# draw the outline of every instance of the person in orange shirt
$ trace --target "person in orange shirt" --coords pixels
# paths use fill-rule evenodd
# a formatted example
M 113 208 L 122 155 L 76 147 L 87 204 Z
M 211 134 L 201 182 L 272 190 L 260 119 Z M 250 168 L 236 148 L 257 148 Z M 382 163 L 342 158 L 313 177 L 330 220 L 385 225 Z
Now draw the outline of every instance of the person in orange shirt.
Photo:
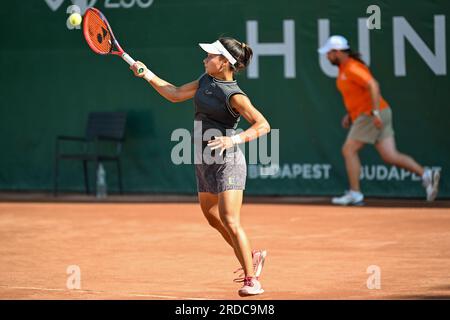
M 422 183 L 426 190 L 427 201 L 432 201 L 437 197 L 440 174 L 438 170 L 425 169 L 410 156 L 400 153 L 396 148 L 392 119 L 392 111 L 388 104 L 381 95 L 379 86 L 368 68 L 362 60 L 359 53 L 352 52 L 347 41 L 344 37 L 336 35 L 329 37 L 324 46 L 318 49 L 319 54 L 326 54 L 331 64 L 338 66 L 339 71 L 336 83 L 338 89 L 342 94 L 347 113 L 342 120 L 342 126 L 346 129 L 350 128 L 347 138 L 342 148 L 342 152 L 344 157 L 350 188 L 343 196 L 333 198 L 332 203 L 342 205 L 361 205 L 365 196 L 361 193 L 359 179 L 361 166 L 358 152 L 367 144 L 373 144 L 384 162 L 406 169 L 422 177 Z

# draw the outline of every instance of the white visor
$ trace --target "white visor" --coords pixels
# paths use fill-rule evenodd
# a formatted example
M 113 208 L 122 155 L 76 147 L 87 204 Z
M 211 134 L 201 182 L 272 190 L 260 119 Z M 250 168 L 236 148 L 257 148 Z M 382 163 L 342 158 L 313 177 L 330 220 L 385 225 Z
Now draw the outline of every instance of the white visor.
M 337 35 L 335 35 L 330 37 L 322 47 L 317 50 L 321 54 L 325 54 L 332 50 L 345 50 L 350 48 L 348 44 L 348 42 L 344 37 Z
M 219 40 L 218 40 L 213 43 L 199 43 L 199 45 L 202 49 L 208 53 L 215 54 L 219 54 L 223 55 L 233 66 L 237 61 L 236 60 L 222 44 Z

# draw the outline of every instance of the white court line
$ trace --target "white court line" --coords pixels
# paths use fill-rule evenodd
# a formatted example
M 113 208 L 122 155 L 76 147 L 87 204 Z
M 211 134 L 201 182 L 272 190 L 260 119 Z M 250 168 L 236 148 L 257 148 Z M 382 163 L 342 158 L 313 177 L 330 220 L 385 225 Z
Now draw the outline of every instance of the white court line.
M 184 297 L 176 296 L 161 295 L 145 294 L 140 294 L 120 292 L 108 291 L 83 290 L 79 289 L 72 290 L 70 289 L 45 288 L 39 287 L 30 287 L 10 286 L 0 285 L 0 288 L 23 290 L 53 291 L 62 292 L 79 293 L 108 294 L 117 294 L 125 296 L 145 297 L 156 298 L 174 299 L 191 300 L 213 300 L 215 299 L 203 298 Z

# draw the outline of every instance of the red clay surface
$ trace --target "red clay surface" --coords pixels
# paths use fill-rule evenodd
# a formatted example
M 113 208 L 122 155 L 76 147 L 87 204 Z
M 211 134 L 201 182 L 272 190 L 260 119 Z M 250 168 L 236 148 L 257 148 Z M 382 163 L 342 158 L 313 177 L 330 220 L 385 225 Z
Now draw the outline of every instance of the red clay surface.
M 0 203 L 0 299 L 242 299 L 237 294 L 239 285 L 233 282 L 233 270 L 239 266 L 232 251 L 218 233 L 209 226 L 203 217 L 198 204 L 128 204 L 74 203 Z M 262 296 L 244 299 L 411 299 L 450 298 L 450 208 L 440 208 L 338 207 L 315 205 L 244 204 L 242 212 L 242 222 L 255 248 L 267 248 L 268 255 L 261 279 L 265 292 Z M 81 290 L 69 290 L 66 285 L 69 276 L 66 272 L 68 265 L 78 265 L 81 271 Z M 381 273 L 381 289 L 367 289 L 367 268 L 372 265 L 379 266 Z

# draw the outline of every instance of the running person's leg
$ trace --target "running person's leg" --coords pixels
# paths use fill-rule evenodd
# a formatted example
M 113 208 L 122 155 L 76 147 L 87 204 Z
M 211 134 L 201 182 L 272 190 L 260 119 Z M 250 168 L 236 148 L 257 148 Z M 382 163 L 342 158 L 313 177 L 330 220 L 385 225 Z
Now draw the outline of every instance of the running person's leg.
M 439 182 L 440 178 L 440 172 L 435 170 L 426 170 L 411 157 L 407 155 L 401 153 L 397 150 L 394 137 L 393 136 L 389 136 L 377 142 L 375 146 L 380 155 L 385 162 L 405 169 L 410 171 L 416 174 L 422 178 L 423 182 L 423 186 L 425 187 L 428 201 L 433 201 L 436 197 L 438 193 Z
M 361 165 L 358 152 L 364 147 L 365 143 L 348 137 L 342 148 L 342 152 L 345 162 L 346 170 L 350 186 L 350 190 L 340 197 L 335 197 L 331 200 L 333 204 L 346 205 L 358 204 L 362 203 L 364 197 L 360 190 L 360 171 Z
M 424 173 L 424 168 L 420 165 L 411 157 L 407 155 L 401 153 L 397 150 L 395 142 L 394 136 L 389 136 L 379 141 L 374 145 L 384 162 L 406 169 L 422 177 Z
M 365 143 L 360 141 L 351 139 L 347 139 L 342 149 L 342 153 L 344 157 L 345 161 L 346 169 L 349 181 L 350 189 L 354 191 L 360 191 L 360 171 L 361 165 L 358 152 L 364 147 Z

